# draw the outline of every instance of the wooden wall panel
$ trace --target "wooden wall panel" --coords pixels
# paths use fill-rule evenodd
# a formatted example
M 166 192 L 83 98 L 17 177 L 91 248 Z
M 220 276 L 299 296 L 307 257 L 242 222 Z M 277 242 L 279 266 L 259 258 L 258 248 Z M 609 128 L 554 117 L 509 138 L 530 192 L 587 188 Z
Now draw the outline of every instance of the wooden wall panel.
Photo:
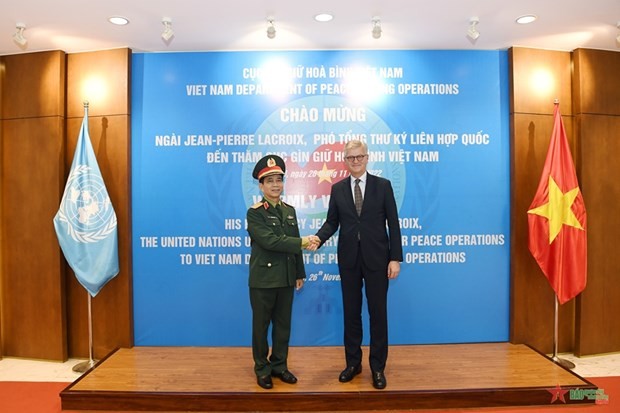
M 90 103 L 89 116 L 101 116 L 130 115 L 131 55 L 131 49 L 116 49 L 112 50 L 72 54 L 68 55 L 67 88 L 67 118 L 83 117 L 83 101 L 87 99 Z
M 509 76 L 511 83 L 511 113 L 553 114 L 553 105 L 554 99 L 559 99 L 562 115 L 567 116 L 572 115 L 571 83 L 572 74 L 571 69 L 571 54 L 567 52 L 561 52 L 545 50 L 521 48 L 511 48 L 509 52 L 511 76 Z
M 120 273 L 104 287 L 100 293 L 92 299 L 93 335 L 94 358 L 102 358 L 117 347 L 129 347 L 133 345 L 133 317 L 131 263 L 131 200 L 130 182 L 131 174 L 130 151 L 130 100 L 131 52 L 128 48 L 96 52 L 72 54 L 68 55 L 67 80 L 67 166 L 71 163 L 84 113 L 83 100 L 89 100 L 89 128 L 91 141 L 107 188 L 118 219 L 119 257 Z M 75 357 L 88 357 L 88 335 L 87 292 L 77 281 L 69 268 L 68 302 L 69 354 Z
M 612 251 L 620 242 L 620 216 L 617 211 L 620 200 L 620 164 L 618 160 L 620 153 L 620 81 L 617 76 L 620 71 L 620 53 L 615 52 L 580 49 L 574 52 L 574 69 L 573 88 L 575 92 L 574 105 L 577 111 L 579 146 L 579 172 L 588 218 L 588 279 L 585 291 L 578 299 L 575 354 L 585 355 L 620 351 L 620 320 L 617 316 L 620 312 L 620 284 L 617 279 L 620 272 L 620 261 L 613 258 L 616 254 Z
M 65 54 L 58 51 L 2 56 L 1 122 L 1 199 L 2 264 L 0 276 L 1 288 L 0 303 L 2 307 L 2 344 L 4 355 L 55 360 L 65 360 L 67 356 L 65 301 L 65 281 L 60 249 L 55 235 L 52 220 L 60 204 L 59 190 L 64 182 L 62 159 L 64 148 Z
M 514 343 L 525 343 L 544 353 L 553 353 L 555 295 L 549 284 L 528 249 L 528 235 L 527 210 L 535 194 L 546 156 L 553 126 L 554 99 L 559 97 L 561 110 L 569 139 L 572 137 L 571 98 L 571 68 L 570 53 L 531 49 L 515 48 L 509 50 L 511 88 L 510 92 L 511 108 L 511 268 L 511 312 L 510 341 Z M 560 307 L 559 316 L 559 351 L 569 351 L 573 349 L 574 327 L 574 300 Z
M 580 117 L 582 152 L 582 164 L 581 183 L 588 216 L 588 278 L 585 291 L 581 294 L 577 314 L 577 335 L 575 354 L 582 355 L 615 352 L 620 350 L 620 287 L 617 277 L 620 272 L 620 261 L 615 259 L 616 253 L 612 252 L 620 243 L 620 217 L 618 205 L 620 205 L 620 185 L 618 179 L 620 175 L 620 164 L 617 159 L 620 152 L 620 117 L 584 115 Z
M 573 82 L 575 113 L 586 114 L 613 115 L 620 116 L 620 78 L 618 74 L 620 66 L 620 52 L 585 49 L 577 49 L 573 54 L 575 73 Z
M 5 354 L 11 356 L 57 360 L 67 360 L 65 304 L 65 287 L 61 254 L 52 222 L 60 203 L 59 187 L 63 177 L 60 172 L 59 163 L 63 149 L 64 119 L 59 117 L 46 117 L 42 118 L 4 120 L 2 171 L 3 207 L 2 228 L 4 242 L 3 247 L 2 300 L 3 314 L 3 346 Z
M 60 51 L 53 51 L 6 56 L 3 57 L 5 70 L 5 87 L 2 94 L 2 118 L 7 119 L 26 118 L 52 116 L 64 116 L 65 110 L 65 53 Z

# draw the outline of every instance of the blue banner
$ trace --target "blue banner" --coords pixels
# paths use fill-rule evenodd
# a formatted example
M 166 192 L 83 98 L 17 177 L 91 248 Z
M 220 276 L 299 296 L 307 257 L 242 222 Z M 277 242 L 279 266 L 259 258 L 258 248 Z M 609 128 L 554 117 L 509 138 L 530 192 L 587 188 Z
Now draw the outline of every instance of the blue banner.
M 132 72 L 132 169 L 134 320 L 136 345 L 183 345 L 248 346 L 251 342 L 251 316 L 248 287 L 249 238 L 245 226 L 246 209 L 260 198 L 258 183 L 250 176 L 256 161 L 267 153 L 282 155 L 287 165 L 284 200 L 296 207 L 302 235 L 316 233 L 326 215 L 331 185 L 347 176 L 342 153 L 345 141 L 362 138 L 370 148 L 368 171 L 391 180 L 399 209 L 404 250 L 401 275 L 390 283 L 388 306 L 390 343 L 403 344 L 507 341 L 509 324 L 509 148 L 507 54 L 502 51 L 308 51 L 304 52 L 234 52 L 134 54 Z M 342 343 L 342 306 L 336 254 L 337 234 L 317 252 L 304 254 L 308 278 L 304 288 L 295 295 L 291 345 L 338 345 Z

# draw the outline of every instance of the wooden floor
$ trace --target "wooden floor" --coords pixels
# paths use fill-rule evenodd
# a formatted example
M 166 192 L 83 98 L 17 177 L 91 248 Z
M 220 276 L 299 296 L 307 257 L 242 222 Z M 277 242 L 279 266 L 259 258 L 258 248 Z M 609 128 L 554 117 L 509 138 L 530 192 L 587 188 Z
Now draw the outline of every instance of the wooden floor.
M 300 379 L 296 385 L 288 385 L 274 378 L 274 389 L 264 390 L 256 384 L 250 347 L 138 347 L 117 350 L 60 393 L 63 410 L 184 411 L 324 411 L 395 410 L 507 406 L 548 405 L 560 395 L 567 404 L 594 403 L 587 400 L 570 400 L 568 389 L 596 389 L 595 385 L 567 370 L 527 346 L 504 343 L 476 344 L 391 346 L 386 374 L 388 385 L 383 391 L 372 388 L 369 367 L 365 360 L 362 373 L 349 383 L 340 383 L 337 376 L 344 366 L 344 356 L 342 347 L 294 347 L 289 350 L 289 369 Z M 553 404 L 563 404 L 560 399 Z

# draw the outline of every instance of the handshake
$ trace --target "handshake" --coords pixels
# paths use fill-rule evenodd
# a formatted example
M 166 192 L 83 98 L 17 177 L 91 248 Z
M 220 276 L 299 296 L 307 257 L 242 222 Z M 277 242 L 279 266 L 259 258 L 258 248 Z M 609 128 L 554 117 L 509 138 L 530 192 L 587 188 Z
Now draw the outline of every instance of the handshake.
M 302 248 L 303 248 L 309 251 L 316 251 L 319 247 L 321 241 L 319 237 L 315 235 L 308 235 L 310 236 L 306 236 L 302 237 Z

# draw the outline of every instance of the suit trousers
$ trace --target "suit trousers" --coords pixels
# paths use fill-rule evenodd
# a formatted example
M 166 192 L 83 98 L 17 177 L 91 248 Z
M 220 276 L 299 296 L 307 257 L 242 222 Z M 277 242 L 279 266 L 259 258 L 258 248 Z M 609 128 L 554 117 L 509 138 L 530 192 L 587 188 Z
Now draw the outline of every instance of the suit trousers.
M 370 330 L 370 347 L 369 362 L 371 370 L 383 372 L 386 364 L 388 353 L 387 304 L 387 294 L 389 283 L 387 276 L 387 262 L 386 268 L 379 270 L 371 270 L 366 266 L 360 248 L 358 254 L 354 268 L 340 268 L 344 318 L 344 339 L 346 363 L 347 367 L 354 367 L 362 362 L 362 351 L 361 347 L 363 335 L 362 318 L 362 290 L 364 288 L 368 306 Z
M 263 376 L 271 374 L 271 372 L 280 373 L 287 369 L 287 362 L 291 325 L 291 317 L 294 292 L 294 287 L 283 287 L 281 288 L 250 288 L 250 301 L 253 313 L 252 324 L 252 351 L 255 365 L 254 369 L 257 376 Z M 270 324 L 272 329 L 272 351 L 269 357 L 268 331 Z

